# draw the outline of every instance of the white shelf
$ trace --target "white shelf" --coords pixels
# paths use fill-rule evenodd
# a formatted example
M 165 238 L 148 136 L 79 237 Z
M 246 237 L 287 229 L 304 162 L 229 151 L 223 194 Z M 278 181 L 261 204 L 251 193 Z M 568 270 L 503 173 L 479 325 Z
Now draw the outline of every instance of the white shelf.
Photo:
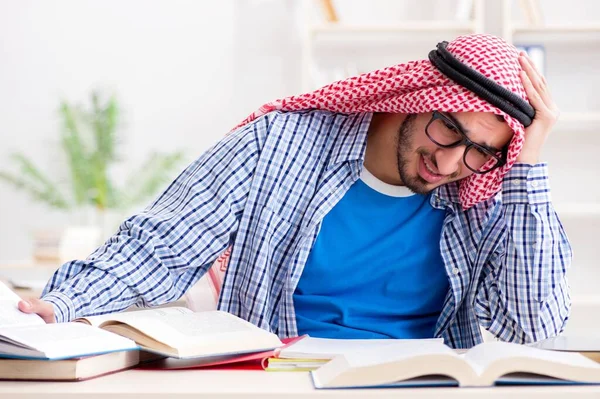
M 600 203 L 580 203 L 575 202 L 571 203 L 554 203 L 554 206 L 559 216 L 572 217 L 600 217 Z
M 381 34 L 387 39 L 394 35 L 400 37 L 408 44 L 412 44 L 417 37 L 422 37 L 426 34 L 445 34 L 452 33 L 452 36 L 469 33 L 484 33 L 484 16 L 485 0 L 471 0 L 472 10 L 470 20 L 427 20 L 415 21 L 407 20 L 391 24 L 352 24 L 341 22 L 328 22 L 322 23 L 313 21 L 314 3 L 307 1 L 302 1 L 304 14 L 307 21 L 302 43 L 302 87 L 305 92 L 316 88 L 312 71 L 316 68 L 315 43 L 320 39 L 324 41 L 349 37 L 352 41 L 357 38 L 371 40 L 381 40 Z
M 572 38 L 565 38 L 564 34 L 587 35 L 600 33 L 600 23 L 593 21 L 588 21 L 561 23 L 544 23 L 542 20 L 540 24 L 529 24 L 522 21 L 512 21 L 514 0 L 503 0 L 503 14 L 502 18 L 503 22 L 502 33 L 503 37 L 509 42 L 513 42 L 513 36 L 528 35 L 543 35 L 543 39 L 566 41 L 574 39 Z M 566 3 L 565 7 L 570 7 Z
M 600 112 L 563 112 L 560 116 L 558 122 L 583 123 L 600 123 Z
M 569 134 L 576 133 L 574 134 L 583 133 L 596 133 L 600 127 L 600 112 L 562 112 L 554 128 L 557 133 L 561 134 L 565 133 Z
M 571 299 L 573 305 L 576 306 L 600 306 L 600 295 L 573 295 Z
M 515 24 L 512 29 L 513 34 L 526 33 L 534 33 L 538 34 L 553 33 L 600 33 L 600 24 L 594 23 L 582 23 L 580 24 L 572 24 L 540 26 L 533 26 L 521 24 Z
M 471 32 L 475 32 L 475 23 L 471 21 L 464 22 L 454 21 L 437 21 L 426 20 L 422 21 L 406 21 L 396 25 L 346 25 L 338 23 L 331 23 L 313 26 L 309 29 L 309 33 L 316 34 L 374 34 L 389 33 L 394 34 L 398 33 L 425 32 L 445 32 L 450 31 Z

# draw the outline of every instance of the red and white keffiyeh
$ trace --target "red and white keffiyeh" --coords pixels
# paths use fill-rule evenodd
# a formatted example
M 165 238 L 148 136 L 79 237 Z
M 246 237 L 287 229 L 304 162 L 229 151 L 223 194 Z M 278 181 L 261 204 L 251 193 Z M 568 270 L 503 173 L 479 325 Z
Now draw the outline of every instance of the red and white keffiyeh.
M 509 144 L 507 164 L 486 174 L 474 174 L 460 182 L 459 196 L 463 209 L 468 209 L 479 202 L 492 197 L 500 190 L 504 175 L 510 170 L 522 148 L 524 139 L 524 127 L 520 122 L 445 76 L 434 67 L 429 60 L 420 60 L 397 65 L 367 73 L 331 84 L 312 92 L 277 100 L 264 105 L 241 122 L 236 128 L 244 125 L 263 115 L 275 110 L 292 111 L 310 109 L 320 109 L 343 113 L 372 112 L 405 113 L 423 113 L 435 110 L 447 112 L 491 112 L 502 116 L 514 132 L 514 136 Z M 527 98 L 519 76 L 521 69 L 516 48 L 500 38 L 485 34 L 472 34 L 458 37 L 447 45 L 447 50 L 458 60 L 526 100 Z

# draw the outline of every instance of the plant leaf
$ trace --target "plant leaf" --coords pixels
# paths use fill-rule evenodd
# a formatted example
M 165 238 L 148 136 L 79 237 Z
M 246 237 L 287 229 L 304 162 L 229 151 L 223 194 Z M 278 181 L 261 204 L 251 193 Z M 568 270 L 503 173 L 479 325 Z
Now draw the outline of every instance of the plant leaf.
M 21 154 L 13 154 L 12 158 L 18 163 L 21 171 L 21 176 L 17 176 L 6 172 L 0 172 L 0 178 L 14 186 L 15 188 L 23 190 L 27 192 L 34 198 L 42 201 L 52 206 L 63 209 L 69 208 L 69 204 L 51 181 L 29 160 Z
M 70 105 L 63 101 L 61 104 L 60 111 L 63 118 L 64 127 L 62 137 L 62 145 L 67 157 L 70 169 L 74 199 L 77 205 L 81 205 L 88 202 L 92 186 L 92 178 L 90 169 L 92 165 L 89 161 L 78 126 L 76 111 Z
M 111 96 L 104 107 L 100 103 L 98 94 L 92 93 L 92 102 L 93 110 L 90 116 L 93 127 L 96 145 L 96 149 L 100 158 L 106 163 L 115 160 L 116 134 L 116 129 L 118 122 L 118 106 L 115 97 Z

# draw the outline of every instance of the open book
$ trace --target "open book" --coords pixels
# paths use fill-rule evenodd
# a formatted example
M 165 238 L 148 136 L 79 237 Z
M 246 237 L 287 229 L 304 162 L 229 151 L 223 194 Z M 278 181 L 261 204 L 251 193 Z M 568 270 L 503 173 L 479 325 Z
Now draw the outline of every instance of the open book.
M 501 342 L 489 342 L 478 345 L 462 354 L 458 354 L 447 346 L 434 342 L 425 342 L 417 345 L 400 343 L 396 345 L 354 352 L 338 357 L 311 373 L 316 388 L 380 387 L 389 386 L 487 386 L 509 384 L 600 383 L 600 365 L 580 354 L 548 351 L 521 345 Z
M 21 313 L 16 306 L 21 298 L 0 282 L 0 357 L 5 357 L 36 359 L 63 359 L 101 354 L 104 353 L 137 350 L 138 346 L 134 341 L 97 328 L 80 323 L 62 323 L 46 324 L 38 315 Z
M 181 358 L 206 358 L 215 361 L 245 353 L 267 351 L 284 345 L 275 334 L 261 329 L 248 322 L 226 312 L 212 311 L 195 313 L 186 308 L 176 307 L 142 310 L 81 318 L 69 323 L 46 324 L 39 316 L 21 313 L 16 307 L 20 298 L 4 285 L 0 283 L 0 357 L 17 357 L 47 359 L 62 359 L 141 348 L 148 351 L 170 357 Z
M 217 361 L 244 353 L 261 352 L 284 346 L 282 342 L 275 334 L 259 328 L 252 324 L 234 315 L 220 311 L 195 312 L 183 307 L 167 307 L 88 317 L 75 320 L 131 339 L 138 343 L 142 349 L 174 358 L 206 358 L 211 361 Z

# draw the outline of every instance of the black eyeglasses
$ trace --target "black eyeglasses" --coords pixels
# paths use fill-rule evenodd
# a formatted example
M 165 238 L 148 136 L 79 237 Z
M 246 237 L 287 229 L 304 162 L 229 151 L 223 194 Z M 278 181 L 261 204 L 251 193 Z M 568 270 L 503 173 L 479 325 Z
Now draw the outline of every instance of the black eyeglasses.
M 464 132 L 458 127 L 457 123 L 450 118 L 437 111 L 433 111 L 432 117 L 426 126 L 425 131 L 430 140 L 441 148 L 452 148 L 463 145 L 466 146 L 463 156 L 464 164 L 473 172 L 479 174 L 484 174 L 493 170 L 506 164 L 507 150 L 509 146 L 505 146 L 500 152 L 474 142 L 470 140 Z

